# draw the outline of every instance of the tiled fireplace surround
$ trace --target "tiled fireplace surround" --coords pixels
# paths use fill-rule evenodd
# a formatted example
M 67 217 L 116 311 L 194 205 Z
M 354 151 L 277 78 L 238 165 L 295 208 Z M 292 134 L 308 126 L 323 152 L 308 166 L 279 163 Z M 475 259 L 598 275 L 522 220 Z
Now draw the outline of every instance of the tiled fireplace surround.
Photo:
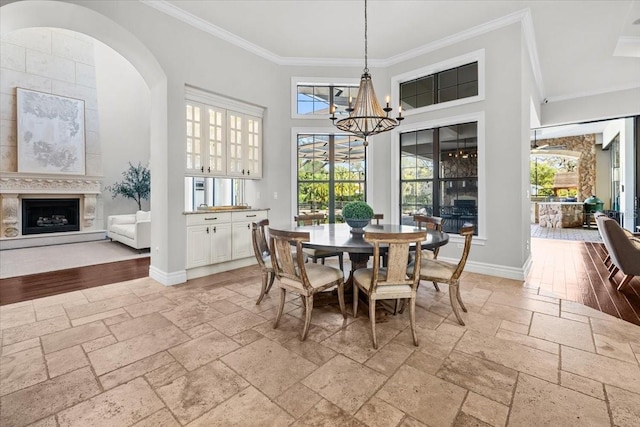
M 48 239 L 50 243 L 56 240 L 62 243 L 65 239 L 62 234 L 73 236 L 75 241 L 88 239 L 93 240 L 97 238 L 94 234 L 105 234 L 103 229 L 96 222 L 98 197 L 100 193 L 101 181 L 95 177 L 81 176 L 40 175 L 12 173 L 4 173 L 0 178 L 0 248 L 21 247 L 33 245 L 24 240 L 37 240 Z M 58 233 L 29 236 L 29 239 L 22 239 L 22 198 L 80 198 L 80 223 L 81 229 L 79 233 Z

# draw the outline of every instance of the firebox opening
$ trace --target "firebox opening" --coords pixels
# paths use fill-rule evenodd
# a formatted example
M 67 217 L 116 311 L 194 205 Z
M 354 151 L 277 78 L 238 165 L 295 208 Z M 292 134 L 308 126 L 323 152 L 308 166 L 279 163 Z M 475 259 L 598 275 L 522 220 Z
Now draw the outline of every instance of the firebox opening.
M 48 233 L 80 231 L 79 214 L 79 199 L 22 199 L 22 235 Z

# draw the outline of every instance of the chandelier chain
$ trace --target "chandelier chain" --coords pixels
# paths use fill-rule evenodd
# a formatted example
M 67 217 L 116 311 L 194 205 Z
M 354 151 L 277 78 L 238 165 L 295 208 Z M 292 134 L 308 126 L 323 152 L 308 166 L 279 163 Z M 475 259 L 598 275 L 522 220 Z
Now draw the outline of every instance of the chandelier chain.
M 368 68 L 368 47 L 367 28 L 368 24 L 367 17 L 367 0 L 364 0 L 365 5 L 364 10 L 364 30 L 365 52 L 365 64 L 364 73 L 368 73 L 369 69 Z

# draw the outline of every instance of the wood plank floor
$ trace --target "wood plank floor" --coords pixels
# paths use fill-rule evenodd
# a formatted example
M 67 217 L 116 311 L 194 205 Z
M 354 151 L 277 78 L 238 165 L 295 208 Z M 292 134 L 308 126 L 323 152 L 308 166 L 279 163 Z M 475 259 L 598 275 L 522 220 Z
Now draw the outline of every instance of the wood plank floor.
M 0 279 L 0 305 L 4 305 L 88 288 L 149 276 L 150 257 L 143 257 L 129 260 L 95 265 L 91 266 L 67 269 L 50 272 Z
M 623 277 L 622 273 L 618 273 L 611 282 L 607 279 L 609 272 L 603 262 L 606 256 L 604 244 L 592 242 L 566 241 L 533 238 L 532 243 L 532 253 L 533 265 L 527 281 L 530 285 L 539 286 L 541 294 L 546 294 L 578 302 L 590 307 L 635 324 L 640 325 L 640 278 L 636 277 L 624 288 L 620 292 L 616 288 Z
M 567 241 L 533 238 L 532 243 L 532 254 L 533 264 L 527 280 L 528 284 L 540 287 L 540 293 L 575 301 L 632 323 L 640 325 L 640 278 L 636 277 L 621 291 L 617 291 L 616 284 L 623 278 L 620 272 L 615 277 L 615 283 L 607 280 L 608 271 L 603 262 L 606 255 L 603 245 L 599 243 L 574 241 Z M 148 275 L 150 258 L 146 257 L 137 259 L 12 278 L 0 279 L 0 306 L 31 299 L 144 277 Z

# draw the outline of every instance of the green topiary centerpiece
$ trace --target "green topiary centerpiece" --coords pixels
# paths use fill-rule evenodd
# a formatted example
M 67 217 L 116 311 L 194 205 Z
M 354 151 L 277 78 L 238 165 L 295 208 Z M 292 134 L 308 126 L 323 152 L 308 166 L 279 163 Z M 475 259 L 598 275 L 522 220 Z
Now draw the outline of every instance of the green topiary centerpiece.
M 373 210 L 370 205 L 363 201 L 354 201 L 346 204 L 342 210 L 342 215 L 348 225 L 352 228 L 351 232 L 355 235 L 362 235 L 364 232 L 363 228 L 367 225 L 373 216 Z

